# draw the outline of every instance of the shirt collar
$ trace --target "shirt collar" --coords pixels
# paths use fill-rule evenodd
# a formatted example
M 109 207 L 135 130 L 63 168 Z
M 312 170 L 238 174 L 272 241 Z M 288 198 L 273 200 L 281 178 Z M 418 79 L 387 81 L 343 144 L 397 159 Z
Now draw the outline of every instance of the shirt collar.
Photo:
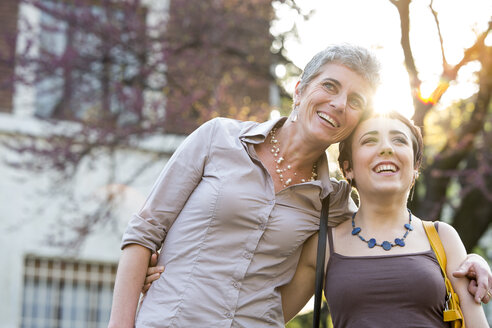
M 247 143 L 256 144 L 264 142 L 269 132 L 279 123 L 283 124 L 286 121 L 287 117 L 279 117 L 281 118 L 273 119 L 268 121 L 244 128 L 239 135 L 240 140 Z M 328 154 L 324 152 L 317 161 L 318 179 L 312 182 L 311 183 L 320 187 L 320 199 L 324 198 L 333 191 L 333 188 L 330 180 Z
M 281 118 L 274 119 L 261 123 L 247 127 L 246 127 L 240 132 L 239 137 L 242 141 L 254 144 L 258 144 L 264 142 L 268 134 L 274 127 L 276 125 L 280 122 L 284 123 L 287 117 L 279 117 Z

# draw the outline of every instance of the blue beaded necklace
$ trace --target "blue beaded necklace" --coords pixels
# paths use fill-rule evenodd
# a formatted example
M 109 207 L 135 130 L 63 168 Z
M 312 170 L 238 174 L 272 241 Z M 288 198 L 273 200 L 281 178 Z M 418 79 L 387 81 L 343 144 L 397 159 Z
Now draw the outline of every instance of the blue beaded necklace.
M 395 238 L 394 243 L 390 243 L 389 241 L 383 241 L 381 244 L 377 243 L 375 238 L 370 238 L 372 239 L 367 240 L 360 235 L 361 229 L 360 227 L 356 227 L 354 219 L 357 213 L 356 211 L 352 217 L 352 235 L 359 237 L 360 240 L 367 243 L 369 248 L 374 248 L 372 247 L 378 246 L 382 247 L 384 250 L 388 251 L 392 249 L 392 247 L 397 246 L 404 247 L 405 243 L 404 241 L 407 236 L 409 232 L 413 230 L 413 226 L 411 224 L 412 219 L 412 215 L 411 210 L 407 209 L 409 213 L 409 222 L 404 225 L 406 231 L 402 238 Z

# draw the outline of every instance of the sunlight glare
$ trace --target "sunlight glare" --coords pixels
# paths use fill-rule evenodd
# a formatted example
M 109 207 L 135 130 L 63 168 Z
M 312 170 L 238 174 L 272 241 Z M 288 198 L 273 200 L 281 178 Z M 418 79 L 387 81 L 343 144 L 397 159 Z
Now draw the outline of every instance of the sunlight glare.
M 270 112 L 270 119 L 276 119 L 280 118 L 281 115 L 279 111 L 280 110 L 274 109 Z
M 374 98 L 374 108 L 376 112 L 385 113 L 394 110 L 400 113 L 406 117 L 411 118 L 414 112 L 413 102 L 410 93 L 408 79 L 403 75 L 383 67 L 381 74 L 382 76 L 382 82 L 377 91 Z
M 281 64 L 277 64 L 275 68 L 275 75 L 279 78 L 283 78 L 286 74 L 286 70 L 285 65 Z

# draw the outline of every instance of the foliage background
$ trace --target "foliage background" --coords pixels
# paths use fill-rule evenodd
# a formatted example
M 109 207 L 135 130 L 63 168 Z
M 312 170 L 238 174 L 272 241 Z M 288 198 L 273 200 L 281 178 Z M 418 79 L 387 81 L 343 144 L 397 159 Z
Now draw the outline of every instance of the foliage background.
M 287 114 L 291 107 L 288 83 L 299 75 L 300 70 L 288 56 L 287 45 L 297 34 L 296 24 L 280 32 L 273 28 L 280 18 L 275 15 L 286 8 L 299 18 L 309 20 L 313 12 L 306 12 L 294 0 L 200 1 L 173 0 L 160 13 L 150 12 L 145 3 L 137 0 L 118 1 L 100 0 L 21 0 L 5 2 L 2 6 L 18 3 L 39 8 L 50 18 L 33 27 L 27 17 L 20 16 L 17 28 L 0 23 L 3 36 L 0 43 L 0 109 L 12 113 L 13 102 L 9 97 L 19 85 L 36 87 L 43 95 L 37 105 L 35 115 L 49 126 L 46 138 L 26 135 L 21 138 L 3 138 L 2 143 L 19 156 L 7 158 L 7 164 L 21 170 L 55 175 L 50 189 L 42 191 L 39 197 L 65 196 L 74 216 L 68 219 L 61 208 L 59 229 L 76 232 L 68 236 L 56 233 L 46 238 L 54 245 L 80 247 L 87 236 L 101 225 L 114 220 L 114 210 L 118 205 L 118 189 L 110 189 L 97 207 L 86 209 L 67 187 L 73 184 L 75 175 L 87 161 L 96 161 L 122 148 L 136 145 L 152 136 L 168 134 L 185 135 L 210 118 L 220 116 L 262 121 L 268 118 L 271 108 Z M 421 218 L 446 220 L 457 229 L 467 249 L 489 257 L 491 253 L 492 191 L 492 48 L 490 44 L 491 21 L 485 29 L 476 30 L 474 43 L 460 45 L 463 50 L 459 60 L 450 63 L 444 45 L 453 41 L 441 25 L 443 2 L 427 1 L 428 13 L 434 17 L 436 42 L 428 45 L 428 49 L 441 55 L 440 78 L 426 97 L 422 93 L 424 57 L 414 49 L 422 36 L 417 34 L 419 21 L 412 16 L 413 0 L 387 0 L 394 10 L 401 36 L 399 47 L 403 55 L 402 63 L 407 71 L 415 123 L 423 128 L 426 146 L 425 162 L 410 209 Z M 460 85 L 460 71 L 474 70 L 474 93 L 442 108 L 441 99 Z M 144 163 L 131 171 L 124 182 L 110 176 L 107 183 L 130 185 L 151 164 Z M 69 40 L 61 45 L 56 41 L 62 35 Z M 157 152 L 153 162 L 167 154 Z M 364 29 L 355 22 L 354 29 Z

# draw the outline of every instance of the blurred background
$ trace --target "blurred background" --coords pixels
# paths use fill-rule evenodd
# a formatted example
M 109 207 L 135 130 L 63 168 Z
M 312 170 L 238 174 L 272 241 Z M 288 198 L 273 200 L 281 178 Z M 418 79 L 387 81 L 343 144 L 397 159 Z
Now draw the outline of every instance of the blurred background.
M 418 217 L 448 222 L 457 229 L 468 251 L 492 260 L 492 64 L 492 2 L 485 0 L 344 0 L 276 1 L 266 0 L 159 0 L 0 0 L 0 214 L 0 260 L 3 264 L 0 274 L 0 327 L 107 327 L 121 236 L 132 213 L 140 208 L 163 166 L 183 139 L 203 122 L 218 116 L 260 121 L 290 112 L 292 91 L 302 68 L 313 55 L 331 43 L 348 42 L 371 48 L 381 60 L 383 81 L 376 99 L 376 110 L 396 109 L 422 127 L 425 138 L 425 161 L 410 208 Z M 289 323 L 289 327 L 310 327 L 309 304 L 301 315 Z M 341 177 L 335 166 L 336 147 L 329 148 L 334 176 Z M 491 324 L 492 306 L 484 306 Z M 326 326 L 330 326 L 328 310 L 324 308 Z

